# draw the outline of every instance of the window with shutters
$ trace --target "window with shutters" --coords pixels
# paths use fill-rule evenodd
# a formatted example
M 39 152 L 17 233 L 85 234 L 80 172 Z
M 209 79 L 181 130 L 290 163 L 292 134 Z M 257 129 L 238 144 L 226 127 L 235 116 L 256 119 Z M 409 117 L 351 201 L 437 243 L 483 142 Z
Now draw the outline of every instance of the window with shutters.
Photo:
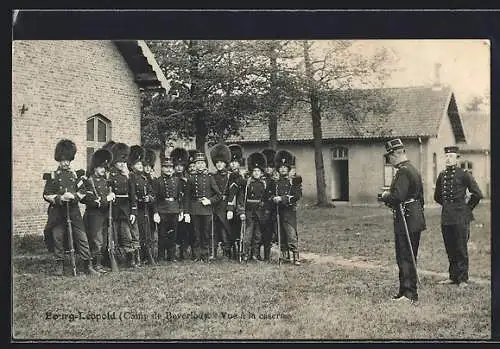
M 87 143 L 87 166 L 89 166 L 91 161 L 92 154 L 98 149 L 102 147 L 107 142 L 111 139 L 111 121 L 102 115 L 100 114 L 96 114 L 87 119 L 87 137 L 86 135 Z
M 473 165 L 471 161 L 464 161 L 460 162 L 460 167 L 466 170 L 472 174 L 473 170 Z
M 387 157 L 385 156 L 383 157 L 384 169 L 384 187 L 390 187 L 392 180 L 396 172 L 396 170 L 390 163 Z

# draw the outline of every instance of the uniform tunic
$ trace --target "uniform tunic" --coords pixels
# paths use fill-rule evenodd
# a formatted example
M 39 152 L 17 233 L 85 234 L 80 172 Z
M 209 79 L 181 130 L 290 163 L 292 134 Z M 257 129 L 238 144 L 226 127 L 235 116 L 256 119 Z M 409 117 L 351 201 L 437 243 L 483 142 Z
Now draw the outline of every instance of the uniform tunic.
M 475 180 L 471 174 L 463 169 L 455 166 L 449 166 L 438 175 L 433 199 L 442 206 L 441 219 L 441 229 L 444 242 L 449 261 L 449 275 L 451 280 L 456 283 L 468 281 L 468 255 L 467 244 L 469 237 L 469 232 L 470 222 L 473 218 L 472 211 L 479 202 L 483 196 Z M 466 193 L 467 190 L 471 193 L 470 200 L 466 202 Z
M 237 213 L 237 209 L 236 205 L 238 194 L 240 190 L 244 190 L 246 184 L 246 180 L 239 171 L 234 171 L 230 173 L 228 183 L 227 210 L 233 212 L 233 218 L 229 221 L 231 228 L 231 234 L 228 239 L 232 246 L 234 245 L 234 249 L 236 252 L 236 242 L 240 240 L 241 226 L 241 221 Z
M 50 178 L 46 180 L 43 195 L 44 199 L 50 203 L 48 210 L 48 220 L 46 230 L 52 232 L 53 244 L 53 249 L 56 260 L 64 260 L 64 250 L 69 248 L 67 240 L 68 236 L 67 211 L 69 204 L 69 216 L 73 233 L 73 242 L 77 252 L 83 260 L 91 260 L 88 241 L 80 210 L 78 204 L 79 194 L 82 198 L 85 194 L 83 179 L 78 179 L 76 173 L 72 170 L 66 170 L 59 168 L 52 172 Z M 65 191 L 71 192 L 75 197 L 75 199 L 67 202 L 62 201 L 61 198 Z
M 196 258 L 199 259 L 202 255 L 207 258 L 212 246 L 212 225 L 213 205 L 216 205 L 222 198 L 220 191 L 212 175 L 206 171 L 196 172 L 188 177 L 186 187 L 186 197 L 187 203 L 186 212 L 190 214 L 193 226 L 194 236 L 194 247 Z M 204 206 L 200 201 L 204 197 L 210 200 L 210 205 Z
M 227 219 L 228 199 L 230 180 L 229 182 L 230 173 L 226 171 L 218 171 L 213 174 L 214 179 L 222 196 L 221 200 L 213 206 L 214 214 L 214 226 L 216 242 L 222 242 L 225 253 L 228 254 L 231 247 L 230 237 L 232 236 L 231 227 Z
M 93 174 L 86 179 L 84 183 L 86 196 L 80 201 L 87 206 L 86 207 L 83 218 L 92 256 L 97 256 L 101 255 L 105 252 L 107 245 L 107 235 L 109 203 L 106 198 L 109 193 L 108 181 L 106 177 Z
M 112 168 L 109 177 L 111 187 L 116 196 L 115 202 L 113 203 L 112 212 L 114 227 L 116 229 L 118 241 L 114 242 L 125 252 L 134 252 L 139 246 L 139 240 L 137 224 L 137 201 L 135 185 L 134 181 L 129 179 L 129 177 L 123 174 L 116 168 Z M 136 215 L 136 220 L 133 225 L 130 222 L 130 215 Z
M 297 222 L 296 214 L 297 206 L 297 201 L 301 198 L 302 194 L 301 178 L 297 177 L 293 179 L 288 177 L 281 176 L 276 182 L 275 196 L 281 197 L 282 201 L 277 206 L 280 222 L 280 230 L 282 238 L 281 242 L 282 244 L 281 250 L 286 250 L 297 251 L 298 247 Z
M 421 232 L 426 229 L 426 224 L 423 209 L 424 204 L 422 179 L 416 168 L 408 161 L 404 161 L 397 165 L 397 171 L 390 186 L 390 194 L 383 200 L 393 209 L 394 221 L 395 243 L 396 256 L 399 272 L 399 294 L 403 295 L 411 299 L 418 297 L 416 271 L 413 265 L 412 258 L 401 213 L 398 205 L 403 204 L 404 212 L 415 260 L 417 260 L 418 250 Z

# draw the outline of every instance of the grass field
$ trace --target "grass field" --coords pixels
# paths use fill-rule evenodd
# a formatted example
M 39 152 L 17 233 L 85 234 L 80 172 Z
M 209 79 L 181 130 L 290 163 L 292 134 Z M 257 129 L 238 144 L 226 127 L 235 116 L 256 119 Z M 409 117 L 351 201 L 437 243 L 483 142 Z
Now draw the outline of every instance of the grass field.
M 56 277 L 50 275 L 51 256 L 46 253 L 40 237 L 27 236 L 13 240 L 13 321 L 12 332 L 14 339 L 326 339 L 334 340 L 357 339 L 490 339 L 490 205 L 481 203 L 475 211 L 476 221 L 472 223 L 469 247 L 471 285 L 462 290 L 454 286 L 438 285 L 437 281 L 447 277 L 448 263 L 439 227 L 439 208 L 426 208 L 427 230 L 422 235 L 419 253 L 419 270 L 422 286 L 419 292 L 420 302 L 416 305 L 396 303 L 390 300 L 398 286 L 392 227 L 392 215 L 386 208 L 338 206 L 334 208 L 300 207 L 298 214 L 302 265 L 297 267 L 291 265 L 256 262 L 245 265 L 222 261 L 209 264 L 187 262 L 109 273 L 98 278 L 78 277 Z

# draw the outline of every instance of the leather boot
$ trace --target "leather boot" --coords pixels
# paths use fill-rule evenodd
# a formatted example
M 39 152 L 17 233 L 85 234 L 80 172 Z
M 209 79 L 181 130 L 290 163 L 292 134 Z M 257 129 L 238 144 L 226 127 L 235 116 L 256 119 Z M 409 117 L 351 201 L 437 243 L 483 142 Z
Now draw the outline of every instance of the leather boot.
M 64 276 L 64 271 L 65 273 L 64 266 L 64 260 L 56 260 L 55 262 L 54 271 L 54 275 L 57 276 Z
M 87 275 L 94 276 L 98 276 L 101 274 L 93 268 L 91 259 L 84 261 L 84 271 Z
M 137 267 L 136 262 L 135 253 L 133 252 L 128 252 L 127 255 L 128 259 L 129 267 L 135 268 Z
M 95 270 L 101 273 L 107 273 L 107 270 L 103 268 L 102 261 L 102 257 L 101 255 L 97 255 L 95 258 Z
M 271 246 L 267 245 L 265 246 L 264 247 L 264 261 L 270 261 L 270 254 Z
M 299 257 L 298 252 L 294 251 L 292 252 L 293 254 L 293 264 L 296 265 L 300 265 Z

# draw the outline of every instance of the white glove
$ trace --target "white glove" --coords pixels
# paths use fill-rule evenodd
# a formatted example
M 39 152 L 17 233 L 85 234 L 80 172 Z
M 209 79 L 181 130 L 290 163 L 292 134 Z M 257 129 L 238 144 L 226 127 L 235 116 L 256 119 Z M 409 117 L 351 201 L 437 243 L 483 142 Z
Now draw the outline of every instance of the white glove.
M 160 215 L 158 213 L 154 213 L 153 217 L 153 221 L 156 223 L 159 223 L 161 219 L 160 220 Z
M 384 198 L 388 196 L 389 194 L 390 196 L 390 192 L 388 191 L 384 191 L 382 194 L 382 198 Z
M 226 216 L 228 220 L 232 220 L 233 218 L 233 211 L 227 211 L 227 212 Z
M 243 221 L 245 221 L 246 217 L 245 214 L 241 214 L 240 216 L 240 220 Z
M 184 215 L 181 211 L 178 216 L 178 222 L 180 222 L 184 219 Z
M 204 197 L 200 199 L 202 200 L 201 201 L 204 206 L 210 205 L 211 201 L 210 203 L 210 200 L 205 197 Z
M 115 193 L 112 192 L 108 194 L 106 198 L 106 199 L 108 202 L 113 201 L 114 201 L 116 196 L 115 197 Z
M 273 199 L 274 203 L 278 203 L 282 201 L 281 197 L 280 196 L 277 196 L 273 197 Z
M 130 216 L 130 220 L 131 224 L 134 224 L 136 219 L 135 215 L 131 214 Z
M 184 220 L 186 223 L 190 223 L 191 221 L 191 219 L 190 214 L 184 214 Z
M 70 192 L 66 192 L 61 196 L 61 200 L 64 201 L 69 201 L 74 199 L 75 198 L 73 194 Z

